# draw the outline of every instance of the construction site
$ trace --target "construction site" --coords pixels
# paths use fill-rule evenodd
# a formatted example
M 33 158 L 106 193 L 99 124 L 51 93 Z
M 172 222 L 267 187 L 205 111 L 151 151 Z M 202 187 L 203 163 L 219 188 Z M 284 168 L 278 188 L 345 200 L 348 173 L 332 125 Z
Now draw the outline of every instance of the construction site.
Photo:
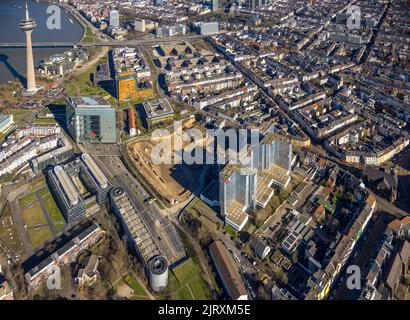
M 170 205 L 174 205 L 185 201 L 196 191 L 200 189 L 203 184 L 207 173 L 207 166 L 197 164 L 189 165 L 183 162 L 180 164 L 175 164 L 174 154 L 172 152 L 170 164 L 155 164 L 152 160 L 152 151 L 155 146 L 160 143 L 164 144 L 169 143 L 171 150 L 175 150 L 175 135 L 180 134 L 173 132 L 155 139 L 149 138 L 143 138 L 134 140 L 127 145 L 127 151 L 129 156 L 139 173 L 154 190 L 158 194 Z M 195 145 L 204 146 L 206 142 L 204 129 L 199 127 L 194 126 L 195 119 L 190 119 L 182 124 L 182 129 L 189 129 L 194 128 L 202 131 L 204 139 L 195 141 Z M 193 141 L 183 142 L 182 150 L 186 150 L 186 146 L 192 147 Z

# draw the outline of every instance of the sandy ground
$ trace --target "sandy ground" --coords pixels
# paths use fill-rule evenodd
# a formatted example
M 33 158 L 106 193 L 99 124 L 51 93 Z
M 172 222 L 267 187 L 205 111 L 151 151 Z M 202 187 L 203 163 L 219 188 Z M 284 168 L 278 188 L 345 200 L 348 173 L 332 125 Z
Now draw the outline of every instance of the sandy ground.
M 154 164 L 152 161 L 152 149 L 159 142 L 154 142 L 149 139 L 140 139 L 128 145 L 127 149 L 137 169 L 141 174 L 149 183 L 152 187 L 156 189 L 157 193 L 160 194 L 171 204 L 185 201 L 190 197 L 192 193 L 196 191 L 200 185 L 201 173 L 204 169 L 204 166 L 200 165 L 174 164 Z M 163 139 L 171 139 L 172 146 L 172 135 Z

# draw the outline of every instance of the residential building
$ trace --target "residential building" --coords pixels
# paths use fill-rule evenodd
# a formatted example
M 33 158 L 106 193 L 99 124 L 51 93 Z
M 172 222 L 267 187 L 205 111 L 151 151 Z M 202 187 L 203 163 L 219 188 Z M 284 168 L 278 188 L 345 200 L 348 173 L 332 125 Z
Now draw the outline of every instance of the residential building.
M 14 300 L 14 290 L 2 274 L 0 274 L 0 301 L 3 300 Z
M 99 272 L 98 273 L 99 260 L 98 256 L 94 254 L 90 254 L 86 259 L 82 266 L 79 270 L 75 279 L 79 287 L 87 286 L 91 286 L 97 281 Z
M 192 26 L 193 31 L 201 35 L 205 35 L 214 34 L 219 32 L 219 23 L 217 22 L 194 22 Z
M 51 275 L 54 273 L 55 267 L 59 267 L 74 261 L 85 250 L 100 240 L 104 236 L 105 232 L 101 229 L 99 225 L 95 223 L 88 222 L 73 230 L 70 239 L 58 244 L 53 252 L 49 253 L 44 257 L 36 257 L 35 255 L 31 257 L 23 263 L 23 268 L 25 272 L 24 278 L 29 292 L 36 288 Z

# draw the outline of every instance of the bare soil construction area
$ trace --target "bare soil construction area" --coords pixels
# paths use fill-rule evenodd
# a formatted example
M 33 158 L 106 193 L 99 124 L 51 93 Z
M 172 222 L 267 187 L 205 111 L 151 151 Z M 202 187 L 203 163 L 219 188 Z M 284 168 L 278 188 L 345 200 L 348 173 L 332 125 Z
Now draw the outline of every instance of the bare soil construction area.
M 207 170 L 205 165 L 188 165 L 184 163 L 180 164 L 154 164 L 152 160 L 152 150 L 155 145 L 166 140 L 174 147 L 174 133 L 155 141 L 148 138 L 134 141 L 127 145 L 127 151 L 136 168 L 141 175 L 157 193 L 161 195 L 169 204 L 173 205 L 187 200 L 193 192 L 197 191 L 202 186 Z M 202 140 L 197 143 L 203 145 Z M 189 142 L 183 144 L 185 147 Z M 174 158 L 172 158 L 172 163 L 174 162 Z

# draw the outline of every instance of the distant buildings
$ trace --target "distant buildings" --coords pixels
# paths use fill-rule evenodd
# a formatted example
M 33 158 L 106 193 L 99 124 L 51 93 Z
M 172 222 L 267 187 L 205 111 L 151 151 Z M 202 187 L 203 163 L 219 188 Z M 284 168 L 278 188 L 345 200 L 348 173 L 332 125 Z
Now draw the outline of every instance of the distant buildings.
M 225 290 L 230 299 L 235 300 L 248 300 L 248 295 L 244 285 L 235 265 L 227 250 L 224 246 L 222 242 L 218 240 L 213 242 L 209 247 L 209 252 L 216 270 L 223 284 Z
M 78 143 L 116 143 L 116 110 L 108 103 L 98 96 L 89 97 L 88 95 L 83 97 L 69 97 L 66 101 L 66 121 L 68 130 L 73 139 Z
M 192 24 L 192 30 L 197 33 L 201 35 L 207 35 L 214 34 L 219 32 L 219 23 L 217 22 L 196 22 Z
M 48 76 L 62 76 L 69 72 L 73 70 L 79 65 L 87 61 L 89 57 L 87 49 L 83 48 L 77 48 L 72 50 L 57 54 L 52 55 L 40 63 L 39 70 L 42 73 Z
M 115 10 L 111 10 L 113 11 L 110 11 L 109 18 L 110 27 L 119 27 L 120 25 L 120 16 L 119 11 Z
M 114 66 L 115 79 L 116 83 L 117 99 L 120 101 L 124 101 L 144 98 L 153 95 L 153 90 L 152 86 L 151 73 L 150 69 L 145 59 L 137 48 L 124 48 L 116 48 L 112 50 L 112 59 Z
M 112 185 L 90 155 L 83 153 L 80 157 L 73 161 L 62 166 L 58 165 L 48 171 L 47 177 L 51 188 L 50 188 L 63 215 L 68 224 L 74 223 L 85 217 L 86 209 L 86 204 L 90 199 L 83 196 L 89 191 L 95 197 L 96 201 L 99 205 L 103 204 L 108 198 L 108 194 L 111 189 Z
M 3 134 L 7 132 L 12 126 L 14 123 L 13 119 L 13 115 L 6 115 L 0 114 L 0 133 Z
M 186 33 L 186 25 L 180 24 L 179 25 L 169 26 L 164 25 L 156 29 L 156 36 L 159 37 L 171 37 L 177 35 L 185 35 Z

